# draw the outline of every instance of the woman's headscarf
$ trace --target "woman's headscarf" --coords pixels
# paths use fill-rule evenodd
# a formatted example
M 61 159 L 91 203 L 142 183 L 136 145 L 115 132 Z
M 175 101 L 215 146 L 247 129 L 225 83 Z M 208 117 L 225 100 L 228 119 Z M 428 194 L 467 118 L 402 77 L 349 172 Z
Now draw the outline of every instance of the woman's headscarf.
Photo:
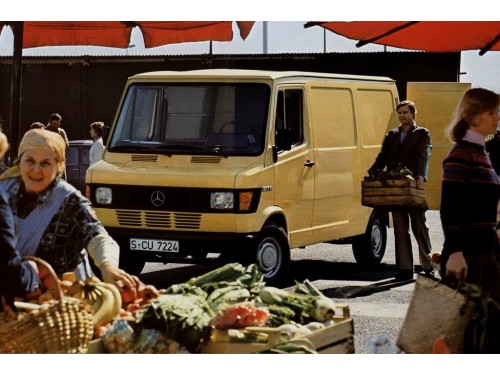
M 59 165 L 59 172 L 64 171 L 65 153 L 66 146 L 62 137 L 57 133 L 45 130 L 46 129 L 32 129 L 25 133 L 19 145 L 17 158 L 14 163 L 15 165 L 8 169 L 0 176 L 0 180 L 16 177 L 20 175 L 19 163 L 22 156 L 27 150 L 36 149 L 41 149 L 52 153 Z

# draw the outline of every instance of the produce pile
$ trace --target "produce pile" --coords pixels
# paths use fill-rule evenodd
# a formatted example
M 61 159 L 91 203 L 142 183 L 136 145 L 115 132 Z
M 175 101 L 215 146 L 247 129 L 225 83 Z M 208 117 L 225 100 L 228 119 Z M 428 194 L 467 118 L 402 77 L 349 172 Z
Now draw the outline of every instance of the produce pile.
M 376 180 L 381 181 L 389 179 L 406 179 L 415 180 L 412 173 L 407 167 L 401 166 L 389 171 L 385 171 L 378 169 L 373 170 L 369 170 L 369 176 L 365 176 L 365 180 L 371 181 Z
M 231 263 L 183 283 L 173 285 L 167 289 L 159 291 L 159 295 L 133 311 L 130 316 L 116 317 L 101 338 L 107 351 L 111 353 L 199 353 L 215 332 L 225 332 L 230 338 L 231 342 L 266 342 L 266 332 L 246 332 L 241 328 L 250 327 L 278 327 L 283 339 L 271 352 L 311 353 L 315 351 L 303 345 L 287 344 L 291 339 L 308 334 L 333 323 L 332 318 L 335 314 L 335 304 L 308 281 L 297 283 L 293 292 L 289 292 L 270 286 L 266 286 L 262 275 L 255 264 L 245 267 L 238 263 Z

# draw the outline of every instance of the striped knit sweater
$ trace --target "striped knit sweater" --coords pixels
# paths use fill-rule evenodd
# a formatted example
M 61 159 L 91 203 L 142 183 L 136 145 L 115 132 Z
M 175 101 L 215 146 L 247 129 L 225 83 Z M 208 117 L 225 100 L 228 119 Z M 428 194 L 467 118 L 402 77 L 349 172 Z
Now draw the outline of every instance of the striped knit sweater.
M 454 145 L 443 162 L 442 190 L 440 214 L 445 238 L 443 253 L 446 259 L 451 253 L 461 251 L 465 253 L 480 251 L 496 251 L 498 247 L 498 238 L 496 233 L 497 225 L 496 217 L 498 200 L 500 196 L 500 181 L 492 166 L 488 155 L 482 145 L 462 140 Z

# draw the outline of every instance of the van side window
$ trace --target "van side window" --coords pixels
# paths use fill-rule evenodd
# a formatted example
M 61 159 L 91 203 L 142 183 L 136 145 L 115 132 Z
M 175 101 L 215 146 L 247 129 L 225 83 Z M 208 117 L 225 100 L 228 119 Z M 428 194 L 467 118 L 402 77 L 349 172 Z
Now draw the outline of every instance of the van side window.
M 302 143 L 304 139 L 303 132 L 303 95 L 302 90 L 294 89 L 284 90 L 278 92 L 275 131 L 276 129 L 277 146 L 280 142 L 280 138 L 286 133 L 292 146 L 297 145 Z

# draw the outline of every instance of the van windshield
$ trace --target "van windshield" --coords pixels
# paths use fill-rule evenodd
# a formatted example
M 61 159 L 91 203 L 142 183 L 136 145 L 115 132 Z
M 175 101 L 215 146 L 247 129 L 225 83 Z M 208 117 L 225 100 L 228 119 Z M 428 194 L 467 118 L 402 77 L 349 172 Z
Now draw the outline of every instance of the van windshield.
M 269 104 L 270 90 L 269 85 L 254 83 L 239 83 L 235 84 L 219 83 L 198 83 L 194 84 L 167 83 L 163 84 L 137 84 L 129 87 L 109 144 L 109 152 L 157 153 L 170 155 L 175 154 L 206 154 L 239 155 L 244 156 L 261 154 L 263 149 Z

